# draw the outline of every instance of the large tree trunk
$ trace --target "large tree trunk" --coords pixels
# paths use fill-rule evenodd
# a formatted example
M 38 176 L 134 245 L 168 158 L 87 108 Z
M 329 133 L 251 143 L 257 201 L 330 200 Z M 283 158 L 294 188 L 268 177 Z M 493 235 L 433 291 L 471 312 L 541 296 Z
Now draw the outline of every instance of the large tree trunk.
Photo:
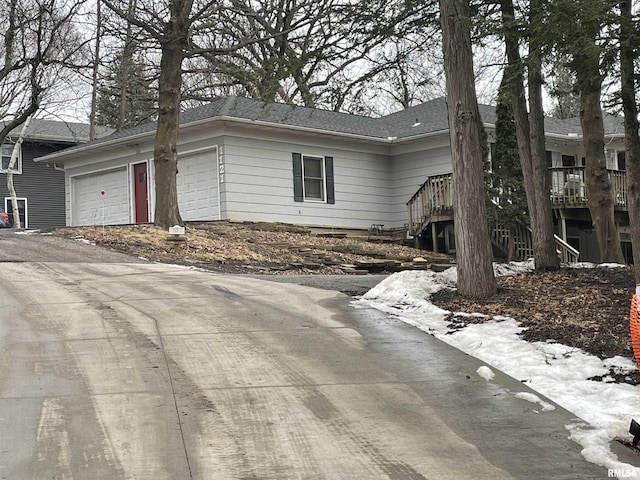
M 448 106 L 453 169 L 454 212 L 456 243 L 456 255 L 458 274 L 457 287 L 460 294 L 468 298 L 487 299 L 496 293 L 496 285 L 492 263 L 492 253 L 487 223 L 483 190 L 483 157 L 481 139 L 481 124 L 474 85 L 472 54 L 469 25 L 470 14 L 468 0 L 440 0 L 441 21 L 443 33 L 443 47 L 447 88 Z
M 577 39 L 571 47 L 572 62 L 580 97 L 580 115 L 586 161 L 585 170 L 585 181 L 587 189 L 587 202 L 599 247 L 601 262 L 609 262 L 624 263 L 617 226 L 615 222 L 613 188 L 607 172 L 605 153 L 603 116 L 601 106 L 602 83 L 601 64 L 602 49 L 597 41 L 603 27 L 604 18 L 610 8 L 608 3 L 595 0 L 584 0 L 572 4 L 574 11 L 581 25 Z
M 621 84 L 625 131 L 626 173 L 627 185 L 627 198 L 634 259 L 634 270 L 636 282 L 640 282 L 640 140 L 637 103 L 634 76 L 634 64 L 637 57 L 635 48 L 637 44 L 636 31 L 633 24 L 632 9 L 632 0 L 620 1 L 621 19 L 621 37 L 620 41 L 621 47 Z
M 524 66 L 519 51 L 519 37 L 515 21 L 513 0 L 501 0 L 505 44 L 508 63 L 505 73 L 511 98 L 517 141 L 533 235 L 533 242 L 535 265 L 536 270 L 541 271 L 557 268 L 559 262 L 555 249 L 552 215 L 547 174 L 544 128 L 544 114 L 542 106 L 542 94 L 541 59 L 539 42 L 534 43 L 529 71 L 531 116 L 527 110 L 524 86 Z
M 181 83 L 181 67 L 184 56 L 181 41 L 165 42 L 162 47 L 161 70 L 159 81 L 159 107 L 157 129 L 154 150 L 156 200 L 154 222 L 157 226 L 164 228 L 183 224 L 178 207 L 177 188 L 176 176 L 178 172 L 177 161 L 177 146 L 179 131 L 179 118 L 181 97 L 180 93 Z
M 581 122 L 586 159 L 585 172 L 585 180 L 588 197 L 588 204 L 600 251 L 601 262 L 607 262 L 624 263 L 617 226 L 615 222 L 613 189 L 608 174 L 604 149 L 604 128 L 600 101 L 601 93 L 601 82 L 598 71 L 599 63 L 597 59 L 589 59 L 593 81 L 583 83 L 583 89 L 580 95 L 581 105 Z
M 541 0 L 530 0 L 530 30 L 528 72 L 529 99 L 530 109 L 531 166 L 534 200 L 536 207 L 532 224 L 534 257 L 536 271 L 543 271 L 556 268 L 560 265 L 555 245 L 551 202 L 550 195 L 550 181 L 546 159 L 546 154 L 543 101 L 542 96 L 542 40 L 543 6 Z
M 182 73 L 182 66 L 188 41 L 190 24 L 189 17 L 193 2 L 192 0 L 174 0 L 169 2 L 170 18 L 161 41 L 161 59 L 159 83 L 158 118 L 154 150 L 156 200 L 154 224 L 165 229 L 175 225 L 183 225 L 178 204 L 176 176 L 178 172 L 177 146 L 179 131 L 179 119 L 181 99 Z

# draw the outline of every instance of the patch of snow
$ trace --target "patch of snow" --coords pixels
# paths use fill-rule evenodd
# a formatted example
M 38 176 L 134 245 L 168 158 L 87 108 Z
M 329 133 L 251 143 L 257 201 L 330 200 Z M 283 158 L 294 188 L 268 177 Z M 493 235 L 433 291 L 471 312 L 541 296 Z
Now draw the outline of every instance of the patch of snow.
M 494 379 L 495 378 L 495 374 L 489 367 L 485 366 L 480 366 L 476 371 L 476 372 L 480 377 L 486 379 L 484 380 L 490 381 Z
M 96 245 L 95 242 L 88 240 L 83 237 L 78 235 L 78 236 L 73 237 L 75 238 L 73 239 L 82 243 L 95 246 Z
M 483 324 L 468 324 L 464 328 L 452 329 L 446 317 L 450 313 L 429 302 L 430 295 L 442 289 L 455 289 L 456 271 L 453 267 L 441 273 L 426 271 L 407 271 L 391 275 L 354 302 L 354 306 L 371 307 L 396 316 L 400 319 L 481 360 L 487 364 L 521 381 L 534 390 L 589 423 L 569 425 L 570 438 L 582 445 L 585 459 L 609 469 L 629 469 L 640 476 L 640 469 L 618 461 L 610 449 L 609 442 L 616 437 L 628 437 L 627 430 L 633 416 L 640 416 L 640 388 L 632 385 L 592 381 L 587 379 L 596 376 L 606 377 L 612 367 L 616 371 L 625 372 L 636 371 L 636 366 L 630 359 L 615 357 L 602 360 L 579 349 L 553 342 L 526 342 L 518 335 L 524 328 L 512 318 L 497 315 Z M 499 275 L 510 275 L 533 269 L 533 261 L 494 266 Z M 582 263 L 576 268 L 594 268 L 593 264 Z
M 541 405 L 543 411 L 551 411 L 555 410 L 555 406 L 549 403 L 544 401 L 534 394 L 529 392 L 519 392 L 514 395 L 517 398 L 525 400 L 531 403 L 537 403 Z
M 589 262 L 579 262 L 568 265 L 572 268 L 580 269 L 589 268 L 621 268 L 626 266 L 621 264 L 615 263 L 606 263 L 596 264 Z

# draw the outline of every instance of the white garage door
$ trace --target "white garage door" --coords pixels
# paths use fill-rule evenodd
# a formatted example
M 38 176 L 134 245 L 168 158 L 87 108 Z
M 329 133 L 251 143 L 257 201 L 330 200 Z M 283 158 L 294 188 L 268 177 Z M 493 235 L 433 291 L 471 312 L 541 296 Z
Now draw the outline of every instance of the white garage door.
M 105 224 L 109 225 L 130 223 L 130 205 L 127 167 L 88 175 L 72 177 L 71 181 L 72 189 L 72 225 L 100 225 Z M 100 193 L 104 191 L 104 196 Z
M 217 157 L 215 149 L 207 152 L 184 156 L 180 156 L 178 160 L 177 190 L 179 207 L 181 215 L 184 220 L 219 220 L 217 174 Z

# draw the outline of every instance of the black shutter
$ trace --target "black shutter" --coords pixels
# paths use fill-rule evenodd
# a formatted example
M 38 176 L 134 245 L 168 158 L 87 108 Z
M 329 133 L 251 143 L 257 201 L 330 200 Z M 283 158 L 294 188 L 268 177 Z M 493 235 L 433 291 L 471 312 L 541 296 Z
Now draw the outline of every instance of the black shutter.
M 302 162 L 301 153 L 293 153 L 293 170 L 294 192 L 294 201 L 299 202 L 303 202 L 303 181 Z
M 335 204 L 334 183 L 333 157 L 325 157 L 325 166 L 327 203 L 330 204 Z

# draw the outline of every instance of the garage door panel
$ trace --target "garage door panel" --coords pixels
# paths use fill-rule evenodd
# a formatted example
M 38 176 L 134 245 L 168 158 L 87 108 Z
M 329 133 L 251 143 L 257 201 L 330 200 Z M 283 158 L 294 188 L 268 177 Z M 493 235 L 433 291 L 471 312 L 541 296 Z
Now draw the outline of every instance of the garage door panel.
M 73 225 L 81 225 L 117 224 L 130 223 L 130 208 L 128 178 L 126 167 L 120 169 L 80 176 L 72 177 L 73 199 Z M 101 195 L 102 190 L 105 194 Z
M 177 187 L 178 195 L 178 201 L 181 215 L 184 220 L 218 220 L 218 200 L 216 155 L 214 151 L 179 158 L 178 163 Z

